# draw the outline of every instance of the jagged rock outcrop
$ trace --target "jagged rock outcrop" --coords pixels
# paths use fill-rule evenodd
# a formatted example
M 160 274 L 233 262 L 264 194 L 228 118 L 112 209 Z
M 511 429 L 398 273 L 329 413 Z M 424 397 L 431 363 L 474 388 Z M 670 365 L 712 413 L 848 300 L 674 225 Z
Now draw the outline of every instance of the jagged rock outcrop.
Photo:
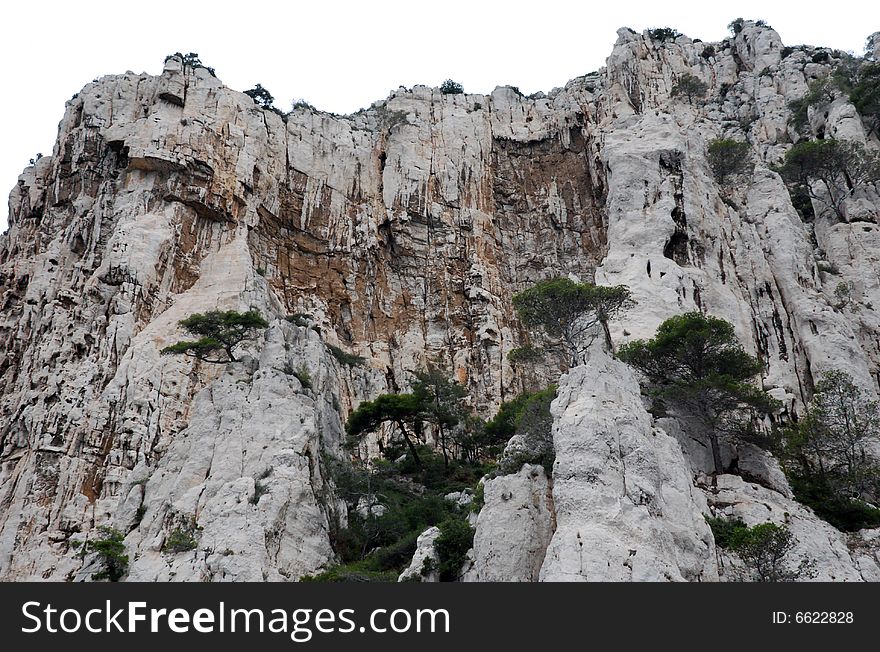
M 0 579 L 89 579 L 92 569 L 76 547 L 105 524 L 124 532 L 133 579 L 296 579 L 333 562 L 330 533 L 340 515 L 324 461 L 341 455 L 341 423 L 359 401 L 407 387 L 410 373 L 434 359 L 452 368 L 482 415 L 533 384 L 556 380 L 558 369 L 526 373 L 508 363 L 505 355 L 524 341 L 509 299 L 533 281 L 559 274 L 630 287 L 638 304 L 609 327 L 615 345 L 651 334 L 662 319 L 694 308 L 731 320 L 742 343 L 766 365 L 761 384 L 785 404 L 780 419 L 800 413 L 822 372 L 843 368 L 868 392 L 880 389 L 880 204 L 876 188 L 863 186 L 843 205 L 844 220 L 819 209 L 813 222 L 801 220 L 773 166 L 797 137 L 787 105 L 834 66 L 836 53 L 817 59 L 810 48 L 785 49 L 774 30 L 746 20 L 737 36 L 712 45 L 681 37 L 665 43 L 623 28 L 604 70 L 532 98 L 504 86 L 487 95 L 446 95 L 424 86 L 400 90 L 356 115 L 336 116 L 301 107 L 282 117 L 225 86 L 209 71 L 169 57 L 161 76 L 127 74 L 100 78 L 68 102 L 54 151 L 24 171 L 9 198 L 9 229 L 0 244 Z M 792 505 L 790 491 L 772 460 L 744 448 L 725 451 L 745 481 L 707 498 L 694 481 L 704 469 L 697 450 L 644 412 L 634 379 L 625 367 L 596 350 L 588 366 L 570 371 L 555 402 L 557 462 L 552 479 L 527 473 L 488 481 L 468 579 L 714 579 L 719 572 L 703 514 L 761 500 L 799 518 L 805 545 L 822 560 L 826 579 L 877 579 L 872 532 L 847 542 Z M 158 354 L 182 336 L 176 322 L 200 310 L 258 308 L 272 324 L 229 368 Z M 719 187 L 706 161 L 706 143 L 717 136 L 749 140 L 756 167 L 735 187 Z M 811 132 L 879 147 L 845 97 L 809 114 Z M 707 97 L 692 104 L 671 94 L 676 81 L 687 72 L 707 83 Z M 325 343 L 365 357 L 364 366 L 340 365 Z M 193 539 L 193 550 L 169 552 L 167 542 L 177 529 Z M 308 313 L 313 329 L 284 321 L 291 313 Z M 496 532 L 516 524 L 525 528 L 501 543 Z M 311 389 L 295 378 L 301 368 L 311 375 Z M 849 290 L 847 303 L 834 297 L 841 283 Z
M 543 467 L 526 463 L 516 474 L 503 475 L 484 481 L 484 504 L 476 521 L 472 565 L 463 581 L 537 581 L 548 545 L 555 527 L 552 491 Z
M 546 581 L 711 581 L 717 579 L 713 538 L 704 518 L 704 499 L 694 487 L 692 477 L 677 440 L 655 427 L 642 404 L 639 386 L 632 370 L 594 346 L 587 362 L 562 378 L 553 406 L 556 459 L 553 471 L 553 502 L 557 524 L 541 568 L 540 579 Z

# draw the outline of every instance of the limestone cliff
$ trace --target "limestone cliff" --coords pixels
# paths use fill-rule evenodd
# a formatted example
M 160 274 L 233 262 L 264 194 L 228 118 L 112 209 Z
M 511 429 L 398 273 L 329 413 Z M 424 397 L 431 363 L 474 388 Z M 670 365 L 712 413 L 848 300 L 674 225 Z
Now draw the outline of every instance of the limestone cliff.
M 9 229 L 0 244 L 0 579 L 88 579 L 92 573 L 77 550 L 103 524 L 125 532 L 133 580 L 291 580 L 331 563 L 330 530 L 340 516 L 323 460 L 341 455 L 342 423 L 356 403 L 406 386 L 410 372 L 435 359 L 450 366 L 485 416 L 529 383 L 505 358 L 523 339 L 509 299 L 534 281 L 556 275 L 630 287 L 638 304 L 610 328 L 615 345 L 650 335 L 664 318 L 695 308 L 727 319 L 765 366 L 762 385 L 785 404 L 781 417 L 801 412 L 820 373 L 843 368 L 870 392 L 880 389 L 880 200 L 875 187 L 864 188 L 846 202 L 843 220 L 821 214 L 810 224 L 800 219 L 779 176 L 770 169 L 797 137 L 788 123 L 788 102 L 804 96 L 809 81 L 831 70 L 839 53 L 786 48 L 772 29 L 747 21 L 735 38 L 709 45 L 683 37 L 663 42 L 622 28 L 605 69 L 530 98 L 507 86 L 486 95 L 446 95 L 428 87 L 402 88 L 357 114 L 339 117 L 302 106 L 284 117 L 256 105 L 250 97 L 225 87 L 209 70 L 169 57 L 162 74 L 103 76 L 68 101 L 53 153 L 24 171 L 9 198 Z M 598 350 L 563 378 L 554 408 L 557 459 L 551 479 L 538 467 L 488 482 L 467 580 L 717 580 L 726 566 L 702 517 L 721 510 L 755 521 L 789 519 L 825 579 L 880 579 L 872 532 L 854 544 L 794 501 L 773 460 L 749 450 L 725 451 L 753 472 L 705 483 L 706 452 L 644 411 L 635 379 L 625 366 Z M 177 321 L 200 310 L 251 308 L 269 317 L 271 325 L 239 361 L 223 367 L 158 354 L 181 337 Z M 756 165 L 752 176 L 732 191 L 718 187 L 706 160 L 706 143 L 721 136 L 749 140 Z M 842 97 L 809 118 L 812 131 L 879 147 L 852 106 Z M 708 84 L 706 100 L 692 104 L 672 95 L 673 85 L 687 72 Z M 199 541 L 192 551 L 168 551 L 168 537 L 181 530 Z M 365 367 L 341 365 L 326 343 L 367 358 Z M 284 320 L 293 313 L 309 313 L 311 328 Z M 844 282 L 851 300 L 841 308 L 833 293 Z M 310 383 L 292 372 L 306 368 Z

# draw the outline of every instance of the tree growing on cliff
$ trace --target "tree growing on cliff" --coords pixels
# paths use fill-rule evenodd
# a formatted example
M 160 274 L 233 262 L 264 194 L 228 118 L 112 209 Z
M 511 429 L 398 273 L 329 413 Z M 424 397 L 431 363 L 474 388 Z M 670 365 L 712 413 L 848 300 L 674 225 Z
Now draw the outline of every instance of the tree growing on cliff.
M 782 165 L 776 169 L 793 192 L 803 193 L 832 209 L 840 219 L 844 218 L 843 209 L 844 201 L 858 189 L 866 185 L 880 181 L 880 156 L 867 150 L 861 144 L 830 139 L 800 142 L 791 147 L 786 154 Z M 817 192 L 816 186 L 817 181 L 826 192 Z
M 252 98 L 257 105 L 263 108 L 270 109 L 274 108 L 274 98 L 268 90 L 258 83 L 254 88 L 244 91 L 245 94 Z
M 706 83 L 690 73 L 683 74 L 672 88 L 672 97 L 677 97 L 682 96 L 687 98 L 689 104 L 693 104 L 694 100 L 705 96 L 708 90 Z
M 454 429 L 465 420 L 468 412 L 464 402 L 468 392 L 465 387 L 449 378 L 448 374 L 430 363 L 426 370 L 416 373 L 412 387 L 414 395 L 421 405 L 425 420 L 435 425 L 438 430 L 438 436 L 444 460 L 444 467 L 449 468 L 450 438 L 454 438 Z
M 866 121 L 869 127 L 869 136 L 880 129 L 880 63 L 873 63 L 865 66 L 858 72 L 849 94 L 850 100 L 859 113 Z
M 797 540 L 787 527 L 768 522 L 749 527 L 740 519 L 725 519 L 720 517 L 707 519 L 718 547 L 734 553 L 742 562 L 744 568 L 737 579 L 745 581 L 768 582 L 787 582 L 814 575 L 814 562 L 804 559 L 796 567 L 789 559 L 797 544 Z
M 849 531 L 880 525 L 880 511 L 871 505 L 880 497 L 880 465 L 870 452 L 880 445 L 880 404 L 854 383 L 852 377 L 841 371 L 833 371 L 824 375 L 803 418 L 781 431 L 781 444 L 777 450 L 798 499 L 812 507 L 820 516 L 840 529 Z
M 714 175 L 719 184 L 724 185 L 728 178 L 744 173 L 749 169 L 750 147 L 748 143 L 729 139 L 715 139 L 708 144 L 708 160 Z
M 233 311 L 211 311 L 203 314 L 196 313 L 178 323 L 191 335 L 199 336 L 198 340 L 180 342 L 162 349 L 161 354 L 183 354 L 209 363 L 222 364 L 235 361 L 234 349 L 245 340 L 254 338 L 259 330 L 267 328 L 269 323 L 256 311 L 252 310 L 244 313 Z
M 366 435 L 377 430 L 382 424 L 389 423 L 394 425 L 407 446 L 417 466 L 421 461 L 416 447 L 421 429 L 421 422 L 425 419 L 424 403 L 412 393 L 384 394 L 371 401 L 364 401 L 351 414 L 346 424 L 347 446 L 352 449 L 359 444 Z
M 549 279 L 513 296 L 513 305 L 524 327 L 540 330 L 558 343 L 550 343 L 550 350 L 562 348 L 572 366 L 577 364 L 589 343 L 583 340 L 597 324 L 603 328 L 606 339 L 610 339 L 607 329 L 607 321 L 632 305 L 631 294 L 627 286 L 600 286 L 575 282 L 563 277 Z
M 441 84 L 440 89 L 441 94 L 460 94 L 464 93 L 464 90 L 462 84 L 456 82 L 451 79 L 447 79 Z
M 124 538 L 122 533 L 108 526 L 102 526 L 97 529 L 103 535 L 99 538 L 87 540 L 82 551 L 83 555 L 87 553 L 95 553 L 103 568 L 92 575 L 92 579 L 99 580 L 107 579 L 112 582 L 116 582 L 128 572 L 129 562 L 129 556 L 125 553 Z
M 669 318 L 660 325 L 654 338 L 646 341 L 636 340 L 622 347 L 618 354 L 619 358 L 639 370 L 647 378 L 649 391 L 661 407 L 672 407 L 685 429 L 709 440 L 716 474 L 724 473 L 720 450 L 721 437 L 732 438 L 742 427 L 742 415 L 769 411 L 773 404 L 770 398 L 750 382 L 762 369 L 759 360 L 744 351 L 736 339 L 733 326 L 725 320 L 693 312 Z

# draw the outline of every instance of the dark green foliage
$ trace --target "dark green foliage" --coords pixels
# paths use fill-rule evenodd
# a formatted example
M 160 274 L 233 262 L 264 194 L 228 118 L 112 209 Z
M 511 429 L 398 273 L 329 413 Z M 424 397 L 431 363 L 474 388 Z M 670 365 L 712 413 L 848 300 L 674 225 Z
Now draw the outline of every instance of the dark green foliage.
M 92 578 L 96 580 L 107 579 L 112 582 L 116 582 L 128 572 L 129 558 L 125 553 L 124 538 L 122 533 L 105 525 L 98 528 L 102 538 L 85 541 L 83 552 L 98 554 L 104 569 L 93 574 Z
M 341 364 L 349 367 L 360 366 L 365 362 L 365 358 L 354 354 L 349 353 L 331 344 L 326 344 L 328 349 L 336 360 Z
M 470 506 L 470 511 L 474 513 L 479 513 L 485 504 L 485 486 L 483 482 L 479 482 L 474 490 L 473 499 Z
M 661 324 L 654 338 L 648 341 L 636 340 L 620 348 L 618 357 L 642 372 L 647 378 L 650 391 L 661 406 L 668 405 L 674 408 L 685 429 L 698 436 L 708 437 L 712 450 L 716 473 L 724 473 L 720 453 L 719 434 L 729 438 L 742 429 L 743 414 L 764 413 L 773 408 L 773 402 L 765 393 L 750 383 L 751 379 L 760 372 L 762 367 L 758 360 L 744 351 L 737 341 L 732 324 L 721 319 L 692 312 L 670 318 Z
M 559 277 L 540 282 L 531 288 L 517 294 L 513 298 L 513 304 L 522 323 L 528 328 L 538 329 L 551 338 L 559 340 L 554 346 L 563 348 L 571 365 L 577 364 L 588 343 L 584 343 L 584 338 L 597 325 L 606 326 L 608 320 L 623 311 L 632 303 L 629 289 L 624 286 L 597 286 L 590 284 L 576 283 L 565 277 Z M 607 329 L 604 334 L 608 339 Z
M 165 62 L 172 58 L 176 58 L 180 59 L 185 67 L 187 66 L 193 69 L 198 68 L 203 68 L 208 71 L 211 75 L 216 77 L 215 69 L 211 67 L 204 65 L 201 61 L 198 54 L 191 52 L 185 55 L 179 52 L 165 57 Z
M 515 434 L 517 422 L 530 398 L 535 394 L 531 392 L 524 392 L 509 401 L 503 402 L 495 416 L 486 423 L 484 431 L 488 445 L 504 447 L 508 440 Z
M 702 50 L 701 57 L 708 60 L 716 55 L 716 48 L 712 45 L 708 45 Z
M 399 463 L 376 460 L 369 466 L 351 466 L 339 461 L 325 459 L 325 465 L 334 482 L 337 496 L 349 505 L 348 528 L 333 530 L 331 539 L 342 564 L 315 578 L 320 581 L 395 581 L 399 573 L 410 563 L 418 537 L 427 527 L 466 517 L 465 511 L 443 497 L 447 493 L 474 486 L 485 473 L 485 467 L 452 461 L 447 468 L 442 457 L 423 446 L 419 451 L 423 464 L 417 465 L 408 457 Z M 365 516 L 354 509 L 364 496 L 381 504 L 385 509 L 381 516 L 370 512 Z M 462 539 L 460 527 L 451 526 L 447 535 L 448 559 L 452 560 Z
M 785 59 L 786 58 L 795 52 L 795 48 L 789 47 L 787 46 L 782 48 L 781 53 L 781 59 Z
M 256 310 L 243 313 L 232 311 L 212 311 L 204 314 L 196 313 L 178 323 L 191 335 L 201 336 L 198 340 L 180 342 L 161 350 L 161 354 L 184 354 L 206 362 L 222 364 L 236 360 L 232 350 L 245 340 L 255 337 L 257 331 L 268 327 L 268 323 Z
M 548 476 L 552 475 L 552 468 L 555 461 L 555 451 L 553 443 L 552 430 L 553 419 L 550 410 L 550 406 L 556 395 L 557 387 L 553 385 L 544 390 L 528 395 L 522 403 L 515 419 L 515 429 L 513 434 L 520 438 L 520 446 L 505 455 L 499 463 L 499 472 L 509 474 L 518 472 L 524 464 L 537 464 L 543 466 Z
M 687 98 L 689 104 L 693 104 L 693 100 L 700 98 L 705 96 L 708 90 L 707 84 L 692 74 L 688 73 L 682 75 L 673 87 L 671 95 L 674 97 L 682 96 Z
M 770 582 L 794 581 L 802 577 L 809 577 L 813 575 L 813 563 L 805 560 L 793 569 L 786 559 L 797 543 L 789 528 L 768 522 L 749 527 L 741 519 L 705 518 L 713 533 L 716 545 L 737 555 L 743 563 L 745 572 L 740 579 L 747 581 Z
M 786 154 L 783 165 L 776 169 L 789 187 L 808 194 L 811 198 L 824 204 L 835 212 L 843 220 L 843 205 L 845 200 L 859 188 L 880 180 L 880 156 L 866 149 L 862 144 L 827 139 L 814 141 L 805 141 L 792 146 Z M 826 192 L 816 192 L 813 181 L 821 183 Z
M 415 379 L 412 384 L 413 394 L 422 406 L 424 420 L 436 426 L 439 432 L 439 439 L 445 463 L 448 467 L 451 442 L 457 444 L 455 427 L 463 422 L 468 412 L 464 402 L 467 396 L 467 389 L 455 381 L 450 380 L 448 374 L 433 365 L 429 364 L 427 370 L 415 373 Z
M 837 85 L 833 76 L 826 75 L 809 83 L 807 93 L 800 99 L 789 102 L 788 107 L 790 111 L 789 124 L 799 132 L 804 130 L 808 122 L 808 111 L 809 107 L 828 103 L 834 100 L 836 93 Z
M 828 51 L 820 50 L 814 54 L 811 58 L 812 63 L 820 64 L 828 62 L 830 58 Z
M 808 577 L 812 575 L 812 564 L 805 560 L 797 567 L 791 567 L 787 561 L 788 554 L 796 547 L 796 539 L 787 527 L 768 522 L 755 525 L 736 537 L 731 549 L 742 561 L 746 570 L 745 580 L 760 582 L 781 582 L 794 581 L 804 576 Z
M 711 529 L 717 546 L 723 549 L 732 549 L 738 546 L 748 535 L 749 529 L 745 522 L 738 518 L 734 519 L 730 519 L 721 517 L 705 517 Z
M 775 451 L 780 458 L 798 500 L 812 507 L 818 515 L 839 529 L 849 531 L 880 525 L 880 510 L 873 505 L 880 499 L 880 468 L 870 451 L 880 443 L 880 405 L 874 401 L 843 372 L 835 371 L 826 374 L 816 387 L 816 393 L 803 418 L 778 432 Z
M 441 84 L 440 89 L 441 94 L 461 94 L 465 92 L 462 85 L 450 79 L 447 79 Z
M 363 562 L 354 562 L 349 564 L 343 564 L 335 566 L 326 571 L 313 576 L 305 576 L 300 578 L 300 582 L 396 582 L 399 574 L 395 571 L 376 571 L 369 568 L 370 564 Z
M 728 28 L 733 36 L 738 35 L 742 30 L 744 26 L 745 20 L 741 17 L 735 19 L 728 24 Z
M 439 526 L 440 534 L 435 541 L 434 547 L 439 559 L 439 575 L 441 581 L 457 581 L 466 560 L 467 553 L 473 545 L 474 530 L 465 518 L 460 516 L 442 521 Z
M 858 73 L 849 95 L 851 102 L 869 126 L 870 134 L 880 129 L 880 63 L 873 63 L 864 66 Z
M 163 552 L 174 554 L 194 550 L 198 544 L 196 536 L 198 529 L 193 522 L 185 527 L 175 528 L 166 539 L 162 549 Z
M 268 90 L 258 83 L 254 88 L 244 91 L 245 94 L 252 98 L 257 105 L 266 109 L 274 109 L 274 98 Z
M 751 148 L 748 143 L 729 139 L 715 139 L 708 144 L 708 159 L 716 179 L 723 185 L 728 178 L 747 172 L 749 168 Z
M 663 42 L 666 41 L 673 41 L 683 35 L 673 28 L 667 27 L 657 28 L 648 29 L 647 32 L 650 39 Z
M 312 319 L 311 315 L 304 313 L 295 313 L 287 316 L 285 320 L 297 326 L 302 327 L 309 327 Z
M 530 345 L 524 345 L 524 346 L 513 349 L 509 352 L 507 357 L 509 362 L 514 365 L 521 365 L 533 363 L 543 358 L 545 353 L 542 349 L 534 347 Z
M 415 462 L 420 462 L 415 443 L 415 439 L 420 431 L 420 426 L 425 417 L 423 403 L 413 394 L 384 394 L 371 401 L 365 401 L 352 412 L 346 424 L 347 445 L 351 448 L 357 446 L 365 435 L 376 430 L 384 423 L 395 424 L 398 433 L 406 443 Z M 410 433 L 410 428 L 415 428 L 419 428 Z

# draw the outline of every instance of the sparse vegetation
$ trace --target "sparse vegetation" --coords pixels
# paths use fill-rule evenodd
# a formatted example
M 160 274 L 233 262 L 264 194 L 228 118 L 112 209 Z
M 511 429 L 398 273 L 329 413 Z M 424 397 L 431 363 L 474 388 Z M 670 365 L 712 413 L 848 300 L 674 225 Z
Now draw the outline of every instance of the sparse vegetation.
M 812 576 L 814 563 L 805 559 L 793 567 L 788 558 L 798 542 L 787 527 L 768 522 L 749 527 L 741 519 L 707 518 L 718 546 L 735 554 L 743 564 L 743 571 L 738 579 L 759 582 L 786 582 Z
M 301 364 L 297 369 L 293 371 L 292 375 L 297 378 L 297 379 L 304 390 L 311 390 L 313 386 L 311 374 L 305 364 Z
M 194 521 L 185 526 L 176 528 L 168 535 L 162 548 L 162 551 L 171 554 L 176 554 L 193 550 L 197 547 L 198 543 L 196 536 L 199 530 Z
M 192 52 L 185 54 L 178 52 L 176 53 L 165 57 L 165 62 L 172 58 L 179 58 L 185 67 L 190 67 L 191 69 L 202 68 L 209 72 L 211 75 L 216 77 L 216 73 L 214 68 L 204 65 L 201 61 L 198 54 Z
M 860 114 L 865 120 L 869 128 L 869 136 L 880 129 L 880 63 L 872 63 L 862 67 L 858 72 L 849 94 L 850 100 Z
M 781 429 L 777 434 L 778 442 L 775 451 L 781 460 L 797 499 L 815 510 L 818 515 L 839 529 L 849 531 L 880 526 L 880 509 L 875 505 L 880 497 L 880 466 L 871 451 L 880 444 L 880 406 L 844 372 L 834 371 L 825 375 L 817 385 L 814 397 L 806 413 L 798 422 Z
M 200 339 L 193 341 L 182 341 L 162 349 L 161 354 L 183 354 L 210 363 L 223 364 L 236 361 L 234 349 L 244 341 L 255 337 L 257 332 L 268 327 L 268 322 L 256 311 L 252 310 L 244 313 L 233 311 L 211 311 L 203 314 L 196 313 L 178 323 L 192 335 L 200 336 Z
M 784 163 L 777 170 L 789 187 L 807 194 L 813 199 L 832 209 L 839 218 L 844 219 L 843 205 L 846 199 L 854 194 L 857 189 L 880 180 L 880 156 L 857 143 L 826 139 L 814 141 L 805 141 L 792 146 L 785 155 Z M 813 185 L 819 182 L 826 192 L 817 191 Z
M 673 41 L 681 36 L 681 33 L 674 29 L 669 27 L 664 27 L 660 28 L 647 29 L 648 36 L 653 40 L 664 42 L 667 41 Z
M 330 344 L 326 344 L 327 348 L 336 360 L 341 364 L 350 367 L 360 366 L 364 364 L 365 360 L 364 357 L 349 353 L 334 345 Z
M 708 144 L 708 160 L 717 181 L 723 186 L 729 178 L 748 172 L 749 168 L 751 148 L 748 143 L 729 139 L 715 139 Z
M 707 84 L 695 76 L 688 72 L 681 76 L 673 87 L 671 95 L 674 97 L 686 97 L 689 104 L 693 104 L 694 100 L 704 97 L 708 90 Z
M 101 538 L 88 540 L 83 547 L 82 554 L 91 553 L 97 554 L 103 568 L 92 575 L 92 579 L 97 580 L 107 579 L 112 582 L 116 582 L 128 572 L 129 557 L 125 552 L 124 535 L 119 531 L 107 526 L 102 526 L 98 528 Z
M 530 345 L 526 345 L 512 349 L 508 354 L 507 358 L 510 363 L 514 365 L 520 365 L 533 363 L 543 358 L 545 353 L 542 349 L 534 347 Z

